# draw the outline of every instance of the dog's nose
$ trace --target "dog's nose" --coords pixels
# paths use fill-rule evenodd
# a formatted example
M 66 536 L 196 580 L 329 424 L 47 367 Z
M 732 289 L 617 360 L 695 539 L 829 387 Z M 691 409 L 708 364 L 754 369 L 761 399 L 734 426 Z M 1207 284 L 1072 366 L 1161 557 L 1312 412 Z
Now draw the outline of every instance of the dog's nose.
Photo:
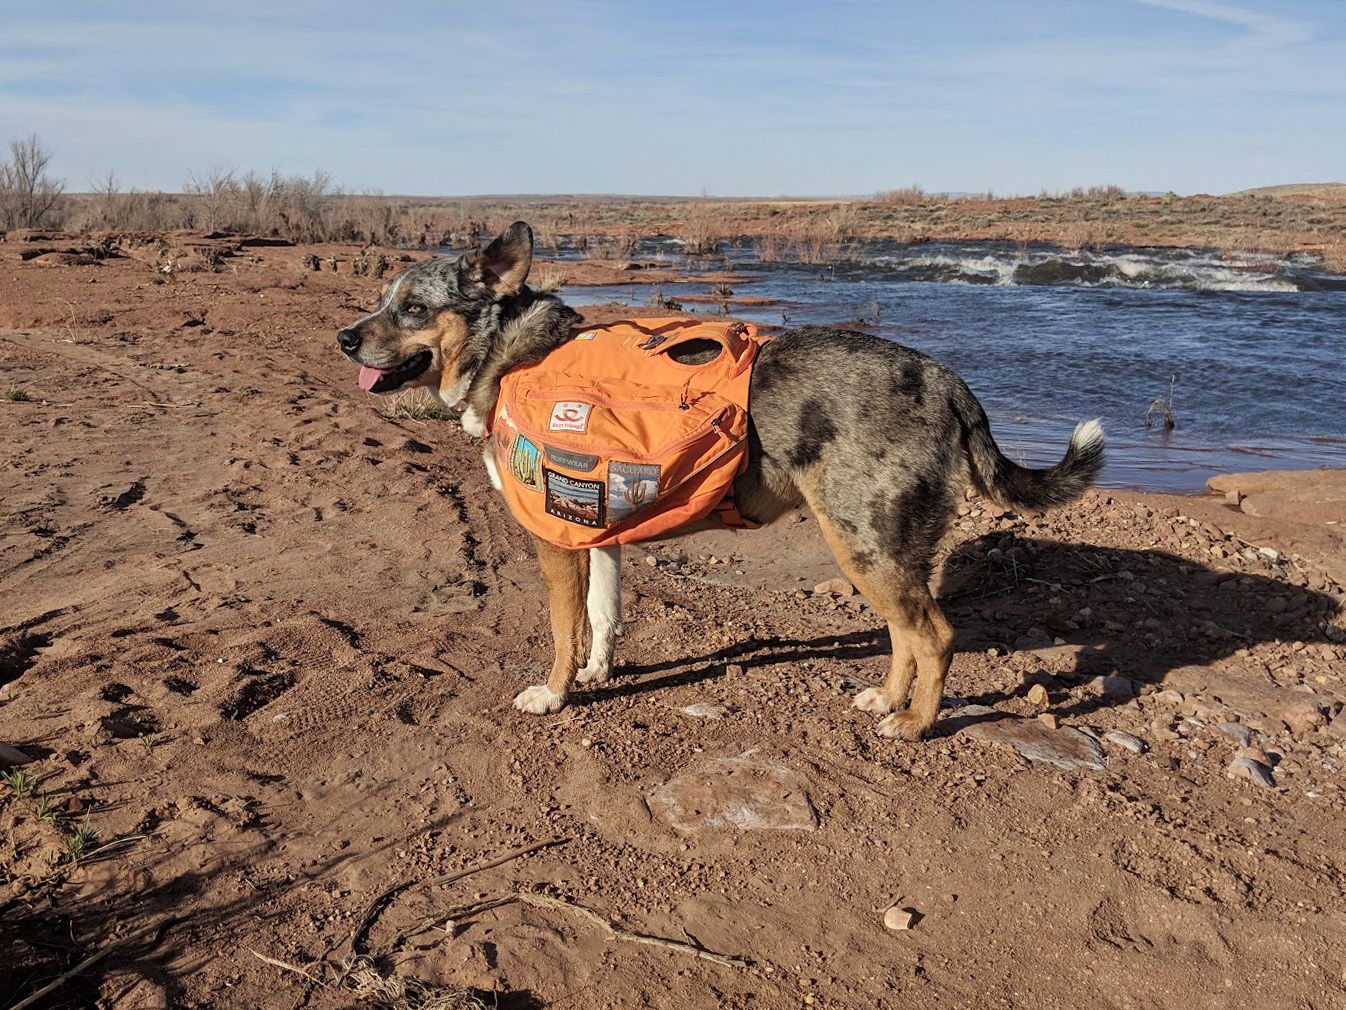
M 361 346 L 362 338 L 358 331 L 354 329 L 343 329 L 338 333 L 337 338 L 338 343 L 341 349 L 348 354 L 353 354 Z

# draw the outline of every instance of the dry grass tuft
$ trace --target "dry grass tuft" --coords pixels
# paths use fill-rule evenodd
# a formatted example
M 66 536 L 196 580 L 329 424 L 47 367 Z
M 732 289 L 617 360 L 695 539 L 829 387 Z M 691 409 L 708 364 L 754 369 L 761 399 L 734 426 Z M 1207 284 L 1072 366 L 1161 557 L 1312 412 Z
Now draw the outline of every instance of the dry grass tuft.
M 342 968 L 342 985 L 358 997 L 386 1010 L 487 1010 L 487 1005 L 470 993 L 433 985 L 415 979 L 384 975 L 379 972 L 370 958 L 361 956 L 348 961 Z
M 383 415 L 388 418 L 418 421 L 446 421 L 454 419 L 454 414 L 448 410 L 427 390 L 422 387 L 397 392 L 385 400 L 381 405 Z
M 530 286 L 535 290 L 542 293 L 559 293 L 568 281 L 566 274 L 557 267 L 550 264 L 544 263 L 532 274 Z

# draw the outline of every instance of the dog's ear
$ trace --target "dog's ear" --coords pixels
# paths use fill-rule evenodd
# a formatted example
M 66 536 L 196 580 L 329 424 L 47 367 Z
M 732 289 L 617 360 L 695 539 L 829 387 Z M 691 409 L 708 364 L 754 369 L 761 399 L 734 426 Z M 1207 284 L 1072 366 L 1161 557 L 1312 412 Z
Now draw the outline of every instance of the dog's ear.
M 534 239 L 532 230 L 526 222 L 516 221 L 483 250 L 476 250 L 465 257 L 463 263 L 464 274 L 470 280 L 480 284 L 498 298 L 518 293 L 530 270 Z

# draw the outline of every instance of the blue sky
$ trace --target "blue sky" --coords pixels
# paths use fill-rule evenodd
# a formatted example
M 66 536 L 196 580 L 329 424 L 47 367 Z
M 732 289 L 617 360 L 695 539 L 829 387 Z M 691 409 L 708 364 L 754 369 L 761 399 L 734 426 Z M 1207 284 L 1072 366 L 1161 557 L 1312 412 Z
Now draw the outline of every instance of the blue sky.
M 76 191 L 113 169 L 124 187 L 179 189 L 188 175 L 215 165 L 306 173 L 320 166 L 347 188 L 423 194 L 558 192 L 742 195 L 862 194 L 917 183 L 931 190 L 1025 192 L 1113 182 L 1131 189 L 1221 192 L 1248 186 L 1346 177 L 1346 0 L 951 0 L 859 2 L 513 2 L 345 2 L 7 0 L 0 32 L 0 140 L 36 131 L 54 154 L 54 169 Z

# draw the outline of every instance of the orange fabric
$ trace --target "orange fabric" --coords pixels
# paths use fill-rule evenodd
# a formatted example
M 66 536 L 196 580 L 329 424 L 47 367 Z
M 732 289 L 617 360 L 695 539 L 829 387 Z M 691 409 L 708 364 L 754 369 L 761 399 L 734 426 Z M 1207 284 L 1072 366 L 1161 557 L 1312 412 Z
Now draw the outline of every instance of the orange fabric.
M 763 338 L 751 324 L 659 318 L 622 321 L 583 329 L 540 362 L 516 368 L 503 377 L 492 426 L 492 440 L 504 493 L 517 520 L 550 544 L 575 549 L 635 542 L 663 535 L 719 509 L 728 526 L 747 527 L 727 499 L 733 480 L 747 463 L 748 396 L 752 365 Z M 668 350 L 693 339 L 715 340 L 724 350 L 702 365 L 682 365 L 667 356 Z

